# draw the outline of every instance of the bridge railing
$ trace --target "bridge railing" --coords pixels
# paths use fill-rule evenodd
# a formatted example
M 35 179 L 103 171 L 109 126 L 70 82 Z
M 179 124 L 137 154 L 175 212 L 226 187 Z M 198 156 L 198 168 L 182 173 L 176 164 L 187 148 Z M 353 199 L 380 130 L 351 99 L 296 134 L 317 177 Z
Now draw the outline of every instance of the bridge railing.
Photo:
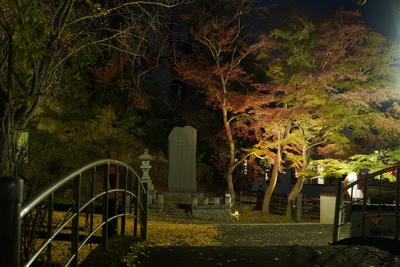
M 86 243 L 101 243 L 102 249 L 107 249 L 108 238 L 118 227 L 118 221 L 120 225 L 119 234 L 124 237 L 127 233 L 127 218 L 132 220 L 131 234 L 135 237 L 146 239 L 147 235 L 147 184 L 142 182 L 137 172 L 128 165 L 120 161 L 109 159 L 95 161 L 77 170 L 47 187 L 33 198 L 22 204 L 22 183 L 20 179 L 13 177 L 0 178 L 0 266 L 9 267 L 31 266 L 37 260 L 48 266 L 52 266 L 53 262 L 52 244 L 62 236 L 70 242 L 69 253 L 63 261 L 64 266 L 77 266 L 79 261 L 79 253 Z M 31 235 L 30 240 L 26 240 L 25 232 L 21 233 L 21 225 L 25 225 Z M 55 206 L 61 199 L 64 203 L 63 212 L 55 211 Z M 31 246 L 28 253 L 21 253 L 21 244 L 25 239 L 24 246 Z M 32 223 L 30 218 L 35 218 L 41 221 Z
M 373 181 L 379 181 L 378 187 L 379 189 L 378 194 L 380 199 L 384 193 L 382 191 L 382 176 L 386 173 L 391 173 L 396 175 L 396 179 L 394 191 L 394 201 L 393 210 L 389 211 L 393 213 L 395 218 L 393 227 L 395 232 L 394 239 L 398 239 L 400 234 L 400 163 L 389 167 L 372 173 L 360 174 L 358 180 L 347 185 L 342 180 L 338 181 L 335 208 L 332 243 L 334 243 L 342 239 L 341 230 L 343 230 L 346 225 L 350 226 L 352 222 L 353 210 L 354 205 L 360 205 L 361 209 L 361 237 L 366 237 L 367 224 L 367 220 L 377 216 L 373 215 L 368 207 L 371 206 L 370 200 L 371 192 L 369 192 L 369 184 L 373 183 Z M 363 196 L 360 198 L 354 199 L 354 191 L 361 187 Z M 375 204 L 380 208 L 391 206 L 381 201 Z

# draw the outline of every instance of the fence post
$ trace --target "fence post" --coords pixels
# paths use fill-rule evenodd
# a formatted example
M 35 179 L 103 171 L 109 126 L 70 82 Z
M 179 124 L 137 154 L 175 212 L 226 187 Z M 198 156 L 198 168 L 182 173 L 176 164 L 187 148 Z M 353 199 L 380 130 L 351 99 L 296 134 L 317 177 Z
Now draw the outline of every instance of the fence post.
M 340 216 L 342 201 L 343 183 L 345 183 L 341 180 L 339 180 L 337 184 L 337 190 L 335 206 L 334 222 L 333 229 L 333 233 L 332 242 L 334 243 L 338 241 L 340 232 L 339 233 L 340 221 Z
M 23 183 L 21 179 L 16 177 L 0 177 L 0 266 L 5 267 L 20 267 L 20 249 L 21 227 L 20 213 L 23 195 Z
M 148 185 L 147 183 L 143 183 L 144 189 L 142 203 L 143 211 L 143 215 L 141 219 L 141 238 L 144 240 L 148 239 L 147 238 L 147 229 L 148 211 L 148 193 L 149 195 Z

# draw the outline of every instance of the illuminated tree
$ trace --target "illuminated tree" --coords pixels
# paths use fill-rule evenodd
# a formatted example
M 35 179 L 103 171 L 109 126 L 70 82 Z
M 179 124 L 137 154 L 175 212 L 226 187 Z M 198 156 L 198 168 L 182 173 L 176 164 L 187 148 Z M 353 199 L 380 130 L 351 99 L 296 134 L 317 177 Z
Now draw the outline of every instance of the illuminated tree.
M 290 162 L 290 166 L 296 169 L 296 182 L 288 195 L 286 214 L 289 218 L 292 216 L 292 204 L 298 196 L 302 189 L 305 180 L 318 176 L 316 175 L 310 176 L 309 169 L 312 156 L 324 151 L 332 157 L 341 157 L 345 155 L 349 147 L 350 141 L 346 136 L 340 134 L 340 125 L 334 125 L 335 121 L 331 118 L 324 118 L 322 117 L 306 118 L 298 120 L 293 126 L 291 134 L 292 136 L 292 140 L 285 152 L 287 161 Z M 329 105 L 333 105 L 332 101 Z
M 393 65 L 392 45 L 382 37 L 366 28 L 360 20 L 360 13 L 340 11 L 335 16 L 320 23 L 312 23 L 299 17 L 292 18 L 285 28 L 272 31 L 270 36 L 275 42 L 272 50 L 265 53 L 270 56 L 267 67 L 267 74 L 270 79 L 265 87 L 274 88 L 281 88 L 276 105 L 268 111 L 264 108 L 259 110 L 270 118 L 267 125 L 263 118 L 259 123 L 265 125 L 264 131 L 266 138 L 264 143 L 257 144 L 259 149 L 266 149 L 275 153 L 273 160 L 274 170 L 264 198 L 263 210 L 269 212 L 268 208 L 278 175 L 283 154 L 300 173 L 306 170 L 312 155 L 317 153 L 338 156 L 347 154 L 346 148 L 352 147 L 364 145 L 371 142 L 378 146 L 391 145 L 400 132 L 400 126 L 397 120 L 386 111 L 396 109 L 399 96 L 394 87 L 393 76 L 399 72 Z M 301 175 L 289 195 L 287 213 L 291 213 L 290 202 L 295 199 L 301 190 L 304 180 Z M 273 145 L 272 151 L 267 145 Z
M 355 147 L 362 146 L 362 151 L 367 152 L 380 147 L 389 147 L 393 145 L 400 132 L 400 125 L 397 119 L 386 111 L 395 108 L 399 95 L 395 87 L 393 74 L 397 75 L 398 71 L 393 65 L 393 45 L 382 37 L 368 29 L 364 25 L 359 19 L 360 14 L 349 12 L 339 12 L 335 16 L 316 26 L 316 38 L 318 42 L 315 51 L 317 67 L 313 74 L 315 82 L 310 83 L 321 88 L 319 96 L 319 100 L 323 100 L 329 107 L 320 109 L 314 117 L 322 121 L 325 135 L 331 133 L 321 139 L 318 145 L 319 134 L 310 140 L 318 141 L 311 154 L 315 153 L 336 156 L 331 153 L 352 154 L 361 150 Z M 303 181 L 301 172 L 306 171 L 309 160 L 303 160 L 302 167 L 299 172 L 300 176 L 288 197 L 287 215 L 290 216 L 290 204 L 297 196 L 301 189 Z M 353 151 L 343 150 L 345 142 Z M 303 136 L 305 140 L 309 140 L 310 136 Z
M 257 84 L 258 87 L 265 88 L 266 93 L 264 98 L 270 98 L 275 99 L 268 105 L 261 105 L 254 108 L 255 118 L 255 132 L 258 133 L 258 143 L 255 147 L 258 151 L 258 156 L 265 158 L 269 158 L 273 167 L 272 172 L 267 189 L 264 196 L 262 207 L 263 212 L 269 213 L 271 197 L 276 185 L 279 173 L 282 168 L 283 156 L 286 150 L 293 141 L 292 129 L 298 118 L 310 111 L 313 106 L 307 105 L 311 99 L 310 95 L 304 91 L 306 87 L 304 77 L 308 77 L 308 73 L 313 71 L 315 67 L 312 58 L 313 39 L 311 37 L 311 33 L 313 29 L 312 25 L 297 17 L 296 22 L 289 25 L 292 29 L 287 31 L 279 30 L 273 30 L 270 35 L 270 41 L 273 45 L 266 50 L 258 56 L 267 60 L 267 82 Z
M 195 21 L 191 29 L 192 38 L 196 41 L 192 46 L 195 50 L 195 54 L 185 58 L 177 64 L 176 71 L 181 79 L 199 88 L 205 92 L 207 99 L 207 104 L 220 110 L 222 117 L 225 138 L 228 146 L 227 161 L 225 175 L 229 193 L 235 200 L 235 193 L 232 174 L 249 154 L 240 152 L 237 148 L 235 137 L 242 138 L 241 133 L 235 130 L 235 123 L 244 118 L 247 113 L 243 99 L 251 99 L 252 84 L 252 76 L 245 70 L 244 62 L 262 48 L 266 43 L 262 40 L 251 44 L 248 38 L 243 36 L 241 22 L 241 14 L 245 12 L 247 1 L 236 1 L 225 6 L 222 2 L 218 4 L 210 2 L 217 14 L 208 13 L 204 6 L 200 8 L 198 16 L 194 16 Z M 217 13 L 223 11 L 227 13 Z

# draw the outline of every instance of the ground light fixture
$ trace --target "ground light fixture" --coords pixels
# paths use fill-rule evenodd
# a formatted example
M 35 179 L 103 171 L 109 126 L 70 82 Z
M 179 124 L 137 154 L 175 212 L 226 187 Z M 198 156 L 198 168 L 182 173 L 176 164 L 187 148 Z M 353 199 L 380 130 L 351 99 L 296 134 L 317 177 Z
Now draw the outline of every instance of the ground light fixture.
M 237 210 L 233 213 L 231 213 L 232 218 L 233 216 L 238 222 L 239 218 L 239 211 Z

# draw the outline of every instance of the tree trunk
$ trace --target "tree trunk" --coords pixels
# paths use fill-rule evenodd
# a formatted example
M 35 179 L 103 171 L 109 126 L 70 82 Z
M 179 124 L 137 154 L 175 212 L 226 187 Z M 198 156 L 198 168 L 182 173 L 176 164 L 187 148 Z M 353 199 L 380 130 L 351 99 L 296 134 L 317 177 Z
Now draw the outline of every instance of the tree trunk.
M 228 191 L 231 197 L 231 201 L 233 207 L 235 203 L 235 192 L 233 182 L 233 169 L 229 165 L 226 175 L 226 179 L 228 187 Z
M 223 97 L 222 108 L 223 121 L 229 148 L 229 156 L 228 161 L 229 161 L 226 173 L 226 179 L 229 193 L 231 197 L 232 208 L 235 203 L 235 192 L 233 182 L 233 172 L 236 167 L 235 160 L 235 143 L 234 143 L 232 131 L 228 117 L 227 98 L 227 82 L 221 73 L 220 79 L 224 95 Z M 216 57 L 216 63 L 219 68 L 220 64 Z
M 8 92 L 6 92 L 0 88 L 0 177 L 18 175 L 15 171 L 16 161 L 17 132 L 15 130 L 15 112 L 13 104 L 12 95 L 12 88 L 11 81 L 8 85 Z
M 15 55 L 14 51 L 13 36 L 11 31 L 7 33 L 7 40 L 8 46 L 6 60 L 7 60 L 6 75 L 6 82 L 0 86 L 0 177 L 5 176 L 11 176 L 16 175 L 15 171 L 15 166 L 16 156 L 15 151 L 16 147 L 15 126 L 14 122 L 15 114 L 13 96 L 13 76 Z
M 0 132 L 0 177 L 17 175 L 16 170 L 16 150 L 15 152 L 16 144 L 16 137 L 14 132 L 6 125 L 2 125 Z M 8 124 L 7 122 L 2 124 Z
M 303 184 L 305 179 L 301 178 L 297 178 L 296 184 L 293 187 L 291 191 L 288 196 L 287 202 L 286 215 L 289 218 L 293 217 L 292 216 L 292 201 L 294 201 L 298 196 L 302 189 Z
M 227 109 L 225 104 L 222 109 L 223 115 L 224 126 L 226 134 L 226 136 L 228 140 L 229 152 L 228 167 L 226 173 L 226 178 L 228 189 L 228 191 L 231 197 L 233 207 L 235 200 L 235 192 L 233 182 L 233 172 L 235 168 L 235 147 L 233 139 L 232 132 L 228 119 Z M 226 101 L 225 99 L 224 104 Z
M 268 187 L 264 195 L 264 197 L 262 205 L 262 211 L 268 214 L 270 214 L 270 204 L 272 196 L 272 194 L 274 191 L 277 182 L 282 159 L 282 149 L 281 145 L 278 145 L 278 149 L 277 151 L 275 160 L 271 177 Z
M 291 206 L 293 201 L 297 198 L 302 189 L 304 182 L 305 178 L 297 178 L 296 184 L 293 187 L 291 191 L 288 196 L 287 202 L 286 215 L 289 218 L 293 217 L 292 216 L 292 210 Z M 305 145 L 302 149 L 302 162 L 303 160 L 302 166 L 302 170 L 305 170 L 308 166 L 310 161 L 311 155 L 311 151 L 307 145 Z

